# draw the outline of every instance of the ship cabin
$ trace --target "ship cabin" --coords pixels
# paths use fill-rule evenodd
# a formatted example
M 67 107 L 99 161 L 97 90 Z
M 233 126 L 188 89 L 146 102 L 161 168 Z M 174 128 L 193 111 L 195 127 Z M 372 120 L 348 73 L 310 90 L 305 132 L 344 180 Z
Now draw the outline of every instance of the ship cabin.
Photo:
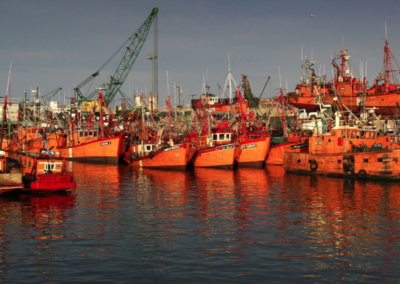
M 61 157 L 57 157 L 53 156 L 51 157 L 47 155 L 34 156 L 26 155 L 21 155 L 21 161 L 22 173 L 25 175 L 37 175 L 46 174 L 50 173 L 59 174 L 63 173 L 66 169 L 65 159 Z
M 217 146 L 226 144 L 230 144 L 232 142 L 232 138 L 233 136 L 231 132 L 223 132 L 221 133 L 212 133 L 212 140 L 216 147 Z
M 72 132 L 74 133 L 72 137 L 72 139 L 68 139 L 67 141 L 67 145 L 68 147 L 91 142 L 96 141 L 100 138 L 100 134 L 98 130 L 92 129 L 81 129 L 83 130 L 79 130 Z
M 368 85 L 368 81 L 364 80 L 365 81 L 357 80 L 356 79 L 356 78 L 347 77 L 343 77 L 339 76 L 335 84 L 335 88 L 340 95 L 343 96 L 355 96 L 359 94 L 360 93 L 364 92 L 366 86 Z
M 210 94 L 204 94 L 200 96 L 200 103 L 202 104 L 206 104 L 206 103 L 210 105 L 218 104 L 218 97 L 214 96 L 216 95 Z
M 156 144 L 144 143 L 140 144 L 136 144 L 132 145 L 131 150 L 131 151 L 135 157 L 136 158 L 147 156 L 152 152 L 154 152 L 158 150 Z
M 303 83 L 301 84 L 297 84 L 294 93 L 291 93 L 291 95 L 305 96 L 306 97 L 315 96 L 318 94 L 324 95 L 328 90 L 332 88 L 332 85 L 329 83 L 316 83 L 311 86 L 311 84 L 307 84 Z

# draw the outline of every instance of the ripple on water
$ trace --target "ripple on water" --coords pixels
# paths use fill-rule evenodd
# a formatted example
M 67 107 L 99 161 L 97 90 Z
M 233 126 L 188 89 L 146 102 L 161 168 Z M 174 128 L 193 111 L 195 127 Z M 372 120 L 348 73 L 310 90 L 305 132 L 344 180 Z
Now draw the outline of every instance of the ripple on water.
M 285 174 L 281 166 L 269 166 L 261 170 L 247 169 L 228 170 L 200 169 L 189 171 L 135 170 L 128 166 L 98 165 L 71 163 L 78 186 L 71 192 L 43 195 L 14 194 L 0 197 L 0 282 L 22 282 L 28 279 L 32 282 L 125 282 L 200 283 L 209 282 L 252 283 L 289 281 L 316 282 L 331 282 L 398 281 L 396 270 L 399 259 L 399 244 L 400 190 L 396 183 L 363 182 L 352 180 Z

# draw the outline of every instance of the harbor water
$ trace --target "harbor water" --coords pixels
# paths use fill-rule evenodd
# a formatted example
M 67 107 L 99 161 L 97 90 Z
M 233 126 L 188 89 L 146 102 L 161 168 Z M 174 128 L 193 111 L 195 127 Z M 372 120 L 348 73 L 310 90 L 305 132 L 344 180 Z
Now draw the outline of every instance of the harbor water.
M 198 169 L 191 171 L 138 170 L 128 166 L 96 165 L 70 162 L 78 187 L 70 192 L 41 195 L 33 195 L 21 193 L 0 197 L 0 283 L 70 283 L 264 283 L 301 282 L 305 283 L 338 282 L 363 282 L 378 281 L 397 282 L 400 257 L 400 186 L 393 182 L 375 182 L 288 174 L 279 166 L 268 166 L 263 169 L 240 169 L 232 170 Z

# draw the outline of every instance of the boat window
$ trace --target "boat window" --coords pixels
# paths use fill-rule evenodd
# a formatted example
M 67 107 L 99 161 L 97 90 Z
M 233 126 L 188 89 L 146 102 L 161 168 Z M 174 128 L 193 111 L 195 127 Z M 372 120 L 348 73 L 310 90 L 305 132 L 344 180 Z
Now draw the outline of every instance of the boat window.
M 91 132 L 89 132 L 89 136 L 93 136 L 93 133 Z
M 359 139 L 360 137 L 360 133 L 361 132 L 357 131 L 356 139 Z
M 389 139 L 388 138 L 384 139 L 387 141 L 385 142 L 389 142 Z
M 97 137 L 97 132 L 94 132 L 94 137 Z
M 151 145 L 146 145 L 146 151 L 151 151 L 152 149 Z
M 217 134 L 213 134 L 213 140 L 216 141 L 218 140 L 218 135 Z
M 230 140 L 230 134 L 225 134 L 225 139 Z
M 88 132 L 85 132 L 85 137 L 89 136 L 88 135 Z
M 366 132 L 365 137 L 367 139 L 371 138 L 370 137 L 370 132 Z
M 375 137 L 375 132 L 372 132 L 371 135 L 371 139 L 374 139 Z
M 83 132 L 80 132 L 80 137 L 83 137 Z
M 355 138 L 355 132 L 353 131 L 351 131 L 351 138 Z
M 346 136 L 346 135 L 345 131 L 342 131 L 342 138 L 345 138 Z
M 219 134 L 219 140 L 224 140 L 224 134 Z
M 361 133 L 361 138 L 364 139 L 365 137 L 365 132 L 363 130 Z

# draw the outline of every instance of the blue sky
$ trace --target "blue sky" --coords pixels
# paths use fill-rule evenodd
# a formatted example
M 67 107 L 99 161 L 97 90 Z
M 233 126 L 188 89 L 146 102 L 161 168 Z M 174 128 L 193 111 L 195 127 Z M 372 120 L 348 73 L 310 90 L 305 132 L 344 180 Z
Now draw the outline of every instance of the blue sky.
M 312 49 L 317 73 L 325 67 L 328 79 L 332 78 L 331 56 L 341 50 L 343 37 L 355 71 L 360 69 L 360 61 L 365 66 L 367 61 L 369 82 L 373 80 L 381 69 L 385 34 L 385 20 L 387 24 L 389 45 L 393 53 L 400 58 L 400 32 L 397 28 L 400 22 L 398 1 L 264 1 L 192 1 L 188 0 L 154 1 L 91 1 L 87 0 L 73 1 L 42 0 L 33 1 L 3 0 L 0 12 L 0 91 L 5 95 L 9 66 L 12 59 L 12 97 L 22 97 L 24 89 L 40 87 L 42 95 L 61 86 L 66 94 L 100 67 L 145 20 L 149 15 L 153 7 L 158 7 L 159 92 L 160 102 L 167 98 L 166 69 L 169 74 L 169 85 L 181 84 L 186 104 L 192 94 L 201 94 L 201 84 L 208 68 L 208 83 L 211 92 L 219 94 L 217 84 L 223 86 L 227 75 L 229 54 L 232 73 L 238 83 L 241 79 L 241 74 L 249 75 L 253 94 L 259 95 L 268 76 L 272 78 L 263 96 L 271 96 L 279 86 L 278 66 L 280 66 L 283 87 L 288 83 L 289 92 L 293 90 L 301 74 L 301 45 L 304 49 L 304 54 L 310 58 Z M 150 91 L 150 63 L 145 56 L 153 51 L 153 29 L 149 36 L 122 89 L 127 94 L 130 83 L 132 91 L 136 89 Z M 101 86 L 113 72 L 118 62 L 114 61 L 105 67 L 91 88 Z

